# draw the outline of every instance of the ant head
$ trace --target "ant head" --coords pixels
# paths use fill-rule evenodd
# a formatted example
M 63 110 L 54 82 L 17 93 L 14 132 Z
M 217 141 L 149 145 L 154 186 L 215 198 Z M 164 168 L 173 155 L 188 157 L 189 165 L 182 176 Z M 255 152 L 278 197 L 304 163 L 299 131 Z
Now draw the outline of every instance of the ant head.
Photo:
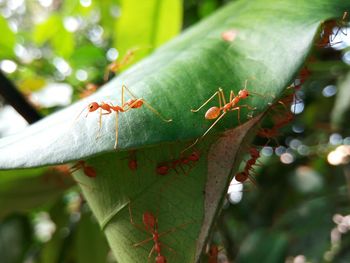
M 216 245 L 211 245 L 209 251 L 209 255 L 212 256 L 217 256 L 219 252 L 218 246 Z
M 89 104 L 88 107 L 89 112 L 91 112 L 95 111 L 99 108 L 99 104 L 97 102 L 93 102 Z
M 189 156 L 189 160 L 194 161 L 198 161 L 200 157 L 199 152 L 195 151 Z
M 146 230 L 154 230 L 156 226 L 156 223 L 157 225 L 156 219 L 152 212 L 145 212 L 143 215 L 143 222 L 145 226 Z
M 97 174 L 96 173 L 95 169 L 93 167 L 89 166 L 85 166 L 84 169 L 84 174 L 89 177 L 91 178 L 95 178 Z
M 241 183 L 245 182 L 248 178 L 248 174 L 244 171 L 242 172 L 241 172 L 235 175 L 236 182 L 237 181 Z
M 259 151 L 255 148 L 251 148 L 250 151 L 250 155 L 254 158 L 258 158 L 260 155 Z
M 169 166 L 165 165 L 161 165 L 157 167 L 156 170 L 157 174 L 161 175 L 165 175 L 168 174 L 169 168 Z
M 117 62 L 112 62 L 108 67 L 109 70 L 113 72 L 118 71 L 119 67 L 119 63 Z
M 131 159 L 130 161 L 129 159 L 128 166 L 132 171 L 137 170 L 137 165 L 138 167 L 137 162 L 137 161 L 133 159 Z
M 157 254 L 155 262 L 158 263 L 166 263 L 167 261 L 165 257 L 166 256 L 158 255 Z
M 246 98 L 250 95 L 248 90 L 244 89 L 242 91 L 241 89 L 238 93 L 238 97 L 242 99 L 245 99 Z

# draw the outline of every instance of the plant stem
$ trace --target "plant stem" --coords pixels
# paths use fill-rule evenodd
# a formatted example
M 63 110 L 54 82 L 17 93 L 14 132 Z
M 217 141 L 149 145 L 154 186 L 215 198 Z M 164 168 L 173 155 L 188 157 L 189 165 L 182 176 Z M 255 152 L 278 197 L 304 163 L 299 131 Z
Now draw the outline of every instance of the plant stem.
M 37 111 L 16 88 L 12 82 L 1 72 L 0 73 L 0 95 L 4 97 L 5 101 L 9 104 L 30 124 L 31 124 L 41 119 L 41 117 Z

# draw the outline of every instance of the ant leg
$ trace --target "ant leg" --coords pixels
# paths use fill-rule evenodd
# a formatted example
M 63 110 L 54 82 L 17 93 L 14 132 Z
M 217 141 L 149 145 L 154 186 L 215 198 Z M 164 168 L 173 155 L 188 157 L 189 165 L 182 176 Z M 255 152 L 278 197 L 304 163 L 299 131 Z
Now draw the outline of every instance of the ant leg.
M 84 111 L 85 111 L 86 107 L 84 107 L 82 111 L 78 114 L 73 123 L 74 124 L 79 118 Z M 88 111 L 85 117 L 87 117 L 87 116 L 89 112 L 90 111 Z
M 102 108 L 100 108 L 99 115 L 99 120 L 98 124 L 99 122 L 99 127 L 98 132 L 96 138 L 96 139 L 100 137 L 100 134 L 102 126 Z
M 121 104 L 123 108 L 124 106 L 124 89 L 127 87 L 124 85 L 122 85 L 122 93 L 121 98 L 122 104 Z
M 169 229 L 161 233 L 159 233 L 159 238 L 166 235 L 176 231 L 177 230 L 186 226 L 190 224 L 191 223 L 193 223 L 197 220 L 192 220 L 188 222 L 182 224 Z
M 175 250 L 169 246 L 163 243 L 161 243 L 161 246 L 167 249 L 172 253 L 173 253 L 176 258 L 177 254 Z
M 240 114 L 241 107 L 237 107 L 233 109 L 237 109 L 238 113 L 238 121 L 239 125 L 241 125 Z
M 148 257 L 148 262 L 150 262 L 150 260 L 154 251 L 155 247 L 155 245 L 153 245 L 152 249 L 151 249 L 149 254 Z M 163 245 L 163 244 L 162 243 L 162 245 Z
M 246 90 L 247 86 L 248 79 L 245 80 L 244 90 Z
M 215 121 L 207 130 L 201 137 L 201 140 L 204 136 L 205 138 L 205 136 L 216 124 L 219 120 L 223 118 L 223 116 L 228 112 L 225 112 L 221 114 Z
M 257 183 L 254 177 L 248 173 L 248 177 L 249 179 L 255 187 L 257 187 Z
M 109 80 L 109 78 L 110 70 L 108 65 L 107 68 L 105 70 L 104 77 L 103 78 L 104 82 L 108 82 Z
M 278 148 L 280 145 L 278 141 L 277 138 L 273 137 L 272 139 L 274 140 Z
M 118 148 L 117 147 L 118 141 L 118 119 L 119 115 L 118 117 L 118 111 L 116 111 L 116 127 L 115 142 L 114 149 Z
M 256 109 L 248 105 L 241 105 L 233 108 L 232 109 L 231 111 L 237 110 L 238 112 L 238 121 L 239 125 L 241 125 L 240 114 L 241 107 L 246 107 L 253 110 Z
M 220 96 L 220 88 L 219 91 L 217 91 L 205 102 L 197 109 L 196 110 L 192 109 L 191 108 L 191 112 L 197 112 L 202 108 L 208 103 L 217 95 L 219 96 L 219 103 L 221 103 Z
M 251 110 L 255 110 L 256 108 L 257 107 L 253 107 L 249 105 L 245 104 L 237 106 L 240 107 L 245 107 Z
M 170 122 L 173 120 L 171 119 L 167 119 L 164 117 L 154 108 L 147 102 L 143 99 L 138 99 L 124 84 L 123 87 L 130 96 L 138 100 L 142 100 L 146 107 L 149 109 L 161 119 L 165 122 Z M 136 101 L 131 105 L 129 105 L 129 108 L 132 108 L 133 105 L 137 103 L 137 101 Z
M 343 28 L 344 25 L 346 28 L 346 24 L 345 20 L 348 14 L 348 12 L 344 12 L 342 19 L 340 22 L 337 22 L 337 29 L 336 33 L 333 34 L 333 38 L 331 34 L 330 39 L 332 43 L 336 37 L 341 30 L 341 32 L 342 34 L 347 35 L 347 34 L 346 30 L 344 33 Z M 337 44 L 336 42 L 335 44 Z
M 81 164 L 79 163 L 76 164 L 71 167 L 69 172 L 72 173 L 76 172 L 77 171 L 82 168 Z
M 135 48 L 127 50 L 126 54 L 124 56 L 119 64 L 120 64 L 120 67 L 122 67 L 126 65 L 127 65 L 130 60 L 131 59 L 132 59 L 134 55 L 134 51 L 138 50 L 136 49 L 138 48 Z
M 146 243 L 152 240 L 153 240 L 153 236 L 151 237 L 150 237 L 140 242 L 134 244 L 131 246 L 136 247 L 141 246 Z
M 171 119 L 167 119 L 164 117 L 156 110 L 148 103 L 143 99 L 143 102 L 147 108 L 148 108 L 161 119 L 165 122 L 170 122 L 173 120 Z
M 235 96 L 234 92 L 231 90 L 230 93 L 230 97 L 229 101 L 231 102 Z
M 219 99 L 220 109 L 222 106 L 221 102 L 222 103 L 225 105 L 226 105 L 226 101 L 224 93 L 222 89 L 220 87 L 219 90 Z M 221 100 L 223 101 L 220 101 L 220 97 L 221 95 Z
M 181 155 L 182 154 L 191 148 L 199 142 L 199 138 L 197 138 L 194 142 L 183 150 L 181 151 Z
M 142 231 L 143 232 L 148 233 L 150 233 L 146 231 L 143 226 L 138 224 L 134 222 L 131 209 L 131 202 L 129 202 L 129 206 L 128 207 L 129 211 L 130 223 L 135 227 Z M 137 242 L 136 244 L 138 244 Z

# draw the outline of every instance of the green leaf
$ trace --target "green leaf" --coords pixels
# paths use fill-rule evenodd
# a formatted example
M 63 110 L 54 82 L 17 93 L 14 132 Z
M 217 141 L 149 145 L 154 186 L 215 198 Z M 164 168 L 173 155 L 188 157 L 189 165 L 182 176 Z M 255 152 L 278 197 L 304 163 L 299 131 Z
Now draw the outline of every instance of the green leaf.
M 15 263 L 24 262 L 24 258 L 25 252 L 33 241 L 32 238 L 32 232 L 31 228 L 30 223 L 27 217 L 16 215 L 12 215 L 14 216 L 9 217 L 0 224 L 0 245 L 1 263 Z
M 350 8 L 350 2 L 320 0 L 316 2 L 296 1 L 259 0 L 255 1 L 238 1 L 228 5 L 158 50 L 149 57 L 108 83 L 96 94 L 44 119 L 21 133 L 0 141 L 0 168 L 28 167 L 58 163 L 95 156 L 86 162 L 97 172 L 97 178 L 90 178 L 82 173 L 75 175 L 81 183 L 85 195 L 119 262 L 145 262 L 154 244 L 150 232 L 146 233 L 133 225 L 129 213 L 130 208 L 135 223 L 142 225 L 142 215 L 150 211 L 157 217 L 159 232 L 171 230 L 160 237 L 162 253 L 170 262 L 192 262 L 197 261 L 204 247 L 216 216 L 219 212 L 228 185 L 237 168 L 238 164 L 266 109 L 281 96 L 303 63 L 310 49 L 321 21 L 333 17 L 341 17 L 344 11 Z M 127 162 L 134 156 L 124 152 L 114 152 L 115 134 L 115 115 L 102 115 L 103 125 L 97 139 L 99 114 L 90 113 L 88 118 L 81 117 L 74 121 L 79 112 L 91 102 L 111 101 L 115 105 L 121 105 L 121 88 L 124 83 L 138 98 L 143 98 L 164 116 L 174 120 L 168 124 L 146 107 L 119 113 L 118 151 L 137 149 L 136 155 L 138 170 L 131 171 Z M 245 80 L 249 80 L 247 90 L 265 95 L 252 95 L 243 103 L 256 108 L 254 112 L 255 118 L 250 119 L 251 110 L 242 109 L 239 123 L 236 112 L 229 112 L 195 148 L 180 154 L 188 145 L 188 141 L 201 137 L 214 122 L 204 119 L 204 111 L 219 103 L 215 100 L 198 113 L 194 113 L 189 110 L 197 108 L 222 86 L 227 97 L 231 89 L 236 93 L 244 87 Z M 189 157 L 194 149 L 201 153 L 199 160 L 170 171 L 166 176 L 157 175 L 156 167 L 166 160 L 170 166 Z M 225 42 L 220 35 L 233 28 L 239 32 L 234 42 Z M 151 240 L 137 247 L 133 245 L 148 238 Z
M 57 14 L 53 14 L 48 19 L 41 23 L 36 26 L 33 33 L 33 40 L 36 44 L 41 45 L 45 44 L 46 42 L 50 42 L 56 54 L 66 58 L 71 56 L 73 52 L 75 47 L 75 43 L 73 34 L 65 29 L 63 25 L 61 16 Z
M 94 10 L 96 5 L 99 4 L 98 1 L 91 1 L 89 5 L 88 6 L 84 6 L 81 4 L 82 2 L 78 0 L 72 0 L 68 1 L 65 1 L 62 3 L 61 10 L 62 13 L 65 14 L 80 16 L 86 17 L 87 16 L 91 15 L 91 11 Z M 106 3 L 106 1 L 108 0 L 106 0 L 101 3 L 107 4 Z
M 33 40 L 36 44 L 41 45 L 43 44 L 54 37 L 62 26 L 61 16 L 55 14 L 53 15 L 52 15 L 47 19 L 43 22 L 37 25 L 34 30 L 33 35 Z
M 0 58 L 6 58 L 13 57 L 14 55 L 13 49 L 15 44 L 15 35 L 11 29 L 10 29 L 6 20 L 6 19 L 1 16 L 0 17 L 0 30 L 1 34 L 0 43 Z
M 322 20 L 342 14 L 343 6 L 321 1 L 319 5 L 311 5 L 301 1 L 298 13 L 289 2 L 278 4 L 271 0 L 267 2 L 254 1 L 254 4 L 243 1 L 228 6 L 159 49 L 151 56 L 108 83 L 98 93 L 67 108 L 26 129 L 22 133 L 0 140 L 0 168 L 28 167 L 54 163 L 61 163 L 112 150 L 115 140 L 115 114 L 103 116 L 101 136 L 96 138 L 98 130 L 98 112 L 90 113 L 87 118 L 81 117 L 75 120 L 77 115 L 91 102 L 109 101 L 121 105 L 121 85 L 125 83 L 134 94 L 145 99 L 165 117 L 174 119 L 171 123 L 165 123 L 147 108 L 129 111 L 120 115 L 118 149 L 123 150 L 157 144 L 161 142 L 199 138 L 208 128 L 212 122 L 205 120 L 202 113 L 192 113 L 190 109 L 198 107 L 221 86 L 228 96 L 228 90 L 233 89 L 235 93 L 244 86 L 245 80 L 249 79 L 248 90 L 266 94 L 266 97 L 252 96 L 246 103 L 257 108 L 256 113 L 266 109 L 272 100 L 272 95 L 279 96 L 289 84 L 295 73 L 303 63 L 319 25 Z M 214 132 L 238 126 L 237 115 L 229 114 L 211 131 Z M 232 28 L 238 29 L 239 33 L 235 41 L 229 44 L 221 39 L 221 33 Z M 241 112 L 242 122 L 247 119 L 247 113 Z
M 64 257 L 61 255 L 62 251 L 62 247 L 63 247 L 67 237 L 67 234 L 65 234 L 69 226 L 70 221 L 69 220 L 70 215 L 67 211 L 66 207 L 66 203 L 64 202 L 63 198 L 59 198 L 52 206 L 49 211 L 50 217 L 54 224 L 55 224 L 56 230 L 49 241 L 43 244 L 39 256 L 39 262 L 46 263 L 56 262 L 60 262 L 60 258 Z
M 104 53 L 102 49 L 92 45 L 87 45 L 85 46 L 77 47 L 71 57 L 70 60 L 75 67 L 81 67 L 85 68 L 90 67 L 95 64 L 100 64 L 105 63 L 105 57 Z
M 106 239 L 97 222 L 95 218 L 92 217 L 91 213 L 84 213 L 80 221 L 78 226 L 76 242 L 77 260 L 78 263 L 90 263 L 100 262 L 102 263 L 107 261 L 107 256 L 109 249 Z M 93 245 L 95 249 L 86 249 L 91 247 Z
M 114 38 L 114 45 L 122 55 L 128 50 L 135 47 L 141 48 L 137 52 L 136 56 L 140 58 L 150 53 L 150 51 L 177 35 L 181 31 L 182 11 L 182 0 L 152 0 L 148 1 L 126 0 L 120 0 L 121 16 L 116 22 Z
M 52 38 L 51 40 L 52 46 L 55 52 L 59 55 L 65 58 L 67 58 L 71 56 L 73 52 L 75 47 L 75 43 L 73 33 L 69 32 L 62 26 Z
M 33 169 L 10 171 L 1 171 L 0 174 L 0 219 L 14 212 L 26 212 L 47 204 L 58 198 L 65 190 L 72 186 L 72 180 L 68 180 L 71 178 L 62 178 L 63 175 L 52 169 L 36 168 L 38 169 Z

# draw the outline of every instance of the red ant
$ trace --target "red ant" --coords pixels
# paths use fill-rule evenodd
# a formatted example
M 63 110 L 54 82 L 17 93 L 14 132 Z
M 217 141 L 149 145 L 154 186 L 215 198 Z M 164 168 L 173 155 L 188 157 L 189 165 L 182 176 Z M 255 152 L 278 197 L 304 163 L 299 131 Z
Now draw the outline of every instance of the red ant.
M 346 30 L 345 33 L 342 28 L 347 26 L 347 21 L 345 20 L 347 20 L 349 15 L 348 11 L 344 11 L 343 16 L 340 22 L 337 23 L 337 25 L 338 29 L 334 35 L 334 36 L 333 40 L 336 37 L 339 32 L 340 31 L 341 31 L 343 35 L 347 35 L 347 34 Z
M 293 88 L 297 91 L 301 89 L 302 84 L 304 84 L 307 79 L 308 79 L 311 74 L 310 70 L 305 66 L 300 70 L 298 77 L 297 75 L 297 79 L 293 82 L 293 86 L 288 87 L 291 88 Z M 295 96 L 292 97 L 295 99 Z
M 151 212 L 144 212 L 142 216 L 143 226 L 136 224 L 133 220 L 130 203 L 129 206 L 129 210 L 130 220 L 131 224 L 143 231 L 151 234 L 152 236 L 140 242 L 133 244 L 133 247 L 141 246 L 150 241 L 153 240 L 154 244 L 152 247 L 148 256 L 148 262 L 153 254 L 156 253 L 155 262 L 158 263 L 166 263 L 167 261 L 166 257 L 162 253 L 162 247 L 166 248 L 172 252 L 176 253 L 172 248 L 160 242 L 160 237 L 175 231 L 178 227 L 175 227 L 161 233 L 159 233 L 158 226 L 158 218 Z
M 289 111 L 289 110 L 286 106 L 286 104 L 290 104 L 295 94 L 291 94 L 291 96 L 287 96 L 278 102 L 278 103 L 283 106 L 286 113 L 281 114 L 281 113 L 274 114 L 272 118 L 273 120 L 273 127 L 271 128 L 262 128 L 257 132 L 257 136 L 268 139 L 268 143 L 271 139 L 275 140 L 276 144 L 279 145 L 278 140 L 277 142 L 276 136 L 277 138 L 280 134 L 279 130 L 286 125 L 293 121 L 294 117 L 293 113 Z M 272 108 L 273 110 L 275 105 L 279 104 L 276 104 L 270 107 Z
M 311 74 L 310 70 L 306 67 L 307 66 L 303 67 L 300 71 L 299 76 L 300 84 L 303 84 Z
M 210 247 L 208 252 L 207 253 L 208 257 L 208 261 L 206 262 L 211 263 L 216 263 L 220 262 L 218 260 L 219 252 L 224 248 L 218 249 L 220 248 L 216 245 L 212 244 Z
M 348 16 L 349 12 L 345 11 L 342 18 L 340 22 L 336 20 L 329 20 L 324 22 L 323 25 L 323 31 L 321 35 L 321 38 L 318 44 L 319 47 L 331 47 L 332 45 L 340 43 L 341 42 L 333 43 L 332 43 L 340 31 L 343 33 L 341 34 L 347 35 L 347 31 L 343 31 L 343 27 L 347 26 L 346 25 L 346 20 Z M 333 28 L 338 27 L 337 31 L 333 34 Z
M 249 177 L 247 173 L 244 171 L 243 172 L 237 173 L 235 176 L 235 180 L 241 183 L 245 182 L 248 178 Z
M 122 106 L 114 105 L 110 103 L 103 103 L 105 102 L 100 103 L 94 102 L 90 103 L 87 107 L 88 111 L 85 117 L 87 117 L 90 112 L 93 112 L 99 109 L 100 110 L 99 123 L 99 133 L 102 126 L 102 115 L 112 114 L 113 110 L 116 114 L 116 130 L 115 143 L 114 148 L 116 149 L 118 142 L 118 116 L 119 112 L 125 112 L 131 109 L 135 109 L 140 108 L 144 105 L 165 122 L 171 122 L 173 119 L 166 119 L 156 110 L 148 103 L 142 98 L 137 98 L 124 84 L 122 87 L 122 93 L 121 98 L 122 102 Z M 124 89 L 132 98 L 125 102 L 124 101 Z M 85 109 L 79 114 L 77 118 L 78 118 Z
M 333 41 L 332 37 L 331 37 L 333 33 L 333 29 L 337 24 L 336 20 L 328 20 L 323 23 L 323 30 L 321 34 L 321 37 L 318 44 L 316 45 L 319 47 L 323 47 L 323 48 L 332 46 L 331 42 Z
M 92 83 L 88 83 L 86 86 L 86 88 L 80 92 L 79 96 L 80 98 L 84 98 L 89 96 L 95 92 L 96 92 L 99 87 L 98 85 Z
M 275 127 L 272 128 L 262 128 L 257 132 L 257 136 L 268 139 L 267 144 L 269 143 L 271 139 L 273 139 L 277 146 L 279 143 L 276 138 L 277 137 L 280 135 L 279 130 Z
M 55 183 L 60 187 L 66 187 L 67 185 L 64 179 L 68 176 L 71 175 L 69 166 L 64 164 L 65 165 L 56 165 L 52 167 L 51 167 L 45 172 L 43 176 L 43 180 L 47 183 L 53 179 L 54 179 L 54 183 Z
M 238 31 L 234 29 L 231 29 L 221 33 L 221 37 L 224 41 L 229 42 L 233 42 L 237 36 L 238 35 Z
M 129 155 L 128 166 L 131 171 L 133 171 L 137 170 L 138 166 L 138 164 L 136 158 L 136 151 L 130 151 Z
M 208 254 L 208 263 L 218 263 L 218 259 L 219 249 L 217 245 L 211 245 L 207 254 Z
M 104 77 L 104 81 L 107 82 L 109 79 L 110 74 L 113 73 L 115 74 L 128 64 L 129 64 L 132 59 L 134 58 L 134 53 L 140 48 L 133 48 L 128 50 L 124 56 L 121 60 L 120 62 L 117 60 L 109 64 L 106 69 Z
M 289 112 L 286 112 L 288 113 L 284 116 L 280 116 L 282 115 L 277 116 L 275 115 L 273 119 L 274 121 L 274 123 L 275 129 L 279 129 L 290 123 L 292 120 L 293 122 L 294 117 L 293 113 Z
M 160 164 L 156 167 L 156 173 L 160 175 L 166 175 L 168 174 L 170 170 L 174 170 L 178 175 L 178 172 L 176 168 L 179 167 L 183 172 L 186 176 L 186 173 L 183 167 L 182 166 L 183 164 L 186 165 L 190 166 L 191 169 L 192 167 L 191 161 L 192 163 L 196 163 L 200 158 L 199 152 L 197 151 L 193 151 L 189 156 L 178 159 L 168 162 L 164 162 Z
M 212 119 L 216 119 L 214 123 L 206 130 L 206 132 L 191 145 L 184 150 L 183 152 L 190 148 L 194 145 L 201 139 L 207 135 L 208 133 L 218 122 L 221 119 L 225 116 L 227 112 L 238 110 L 238 121 L 240 124 L 240 111 L 243 106 L 249 109 L 253 110 L 256 109 L 248 105 L 236 105 L 242 100 L 248 98 L 250 94 L 259 94 L 246 90 L 248 80 L 246 80 L 244 89 L 239 91 L 237 97 L 231 89 L 230 93 L 229 102 L 227 103 L 222 89 L 220 88 L 206 101 L 196 110 L 190 110 L 193 112 L 197 112 L 201 109 L 208 103 L 216 96 L 218 96 L 219 102 L 219 107 L 215 106 L 208 109 L 205 115 L 205 119 L 211 120 Z
M 85 161 L 81 160 L 74 165 L 70 168 L 70 173 L 72 173 L 80 169 L 82 169 L 84 173 L 87 177 L 94 178 L 95 178 L 97 174 L 96 173 L 95 169 L 91 166 L 87 165 Z
M 248 178 L 255 184 L 255 181 L 252 176 L 251 178 L 250 172 L 253 171 L 253 166 L 256 165 L 258 157 L 259 159 L 260 157 L 260 152 L 255 148 L 251 148 L 249 151 L 251 158 L 247 161 L 243 172 L 237 173 L 235 176 L 236 181 L 240 182 L 241 183 L 245 182 Z

